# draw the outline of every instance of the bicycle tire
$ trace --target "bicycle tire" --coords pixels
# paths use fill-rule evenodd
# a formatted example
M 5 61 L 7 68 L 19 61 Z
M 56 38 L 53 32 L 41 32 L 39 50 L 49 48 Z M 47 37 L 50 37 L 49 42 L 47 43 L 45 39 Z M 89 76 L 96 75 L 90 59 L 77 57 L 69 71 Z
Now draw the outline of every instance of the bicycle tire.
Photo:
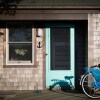
M 100 89 L 96 89 L 93 87 L 93 83 L 96 81 L 92 74 L 93 73 L 88 73 L 83 77 L 82 82 L 82 89 L 86 96 L 88 96 L 88 97 L 96 99 L 96 98 L 100 98 Z M 93 80 L 89 81 L 89 79 L 90 78 Z

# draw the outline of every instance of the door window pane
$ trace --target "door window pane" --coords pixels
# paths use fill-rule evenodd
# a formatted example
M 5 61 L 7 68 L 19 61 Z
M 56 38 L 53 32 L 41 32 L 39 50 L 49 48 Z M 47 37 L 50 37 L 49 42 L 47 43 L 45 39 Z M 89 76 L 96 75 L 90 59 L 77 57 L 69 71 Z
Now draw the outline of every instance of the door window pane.
M 70 28 L 63 27 L 59 28 L 55 27 L 56 28 L 51 28 L 51 70 L 70 70 Z

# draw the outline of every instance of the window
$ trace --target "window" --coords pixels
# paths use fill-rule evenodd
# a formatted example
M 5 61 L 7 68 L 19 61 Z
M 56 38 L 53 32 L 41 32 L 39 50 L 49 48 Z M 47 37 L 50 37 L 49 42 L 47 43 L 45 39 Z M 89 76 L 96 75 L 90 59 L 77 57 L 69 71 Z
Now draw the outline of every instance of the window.
M 17 23 L 9 23 L 7 24 L 6 35 L 6 64 L 11 65 L 33 65 L 34 63 L 34 52 L 33 47 L 34 49 L 33 45 L 34 47 L 34 37 L 33 33 L 32 24 L 30 23 L 19 23 L 15 22 Z
M 50 33 L 51 31 L 51 70 L 70 70 L 70 66 L 71 68 L 70 63 L 70 28 L 66 27 L 52 27 Z

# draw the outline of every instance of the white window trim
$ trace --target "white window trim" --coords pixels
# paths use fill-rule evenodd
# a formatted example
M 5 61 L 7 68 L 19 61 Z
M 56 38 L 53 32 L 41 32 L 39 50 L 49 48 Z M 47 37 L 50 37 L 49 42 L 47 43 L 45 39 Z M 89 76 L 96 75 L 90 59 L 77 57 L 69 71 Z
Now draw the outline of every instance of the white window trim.
M 8 46 L 9 38 L 9 28 L 6 28 L 6 65 L 34 65 L 34 56 L 35 58 L 34 53 L 34 42 L 35 38 L 34 40 L 35 35 L 34 32 L 34 28 L 32 28 L 32 63 L 25 63 L 25 61 L 14 61 L 14 63 L 8 63 L 10 62 L 9 59 L 9 44 Z M 24 63 L 21 63 L 22 62 Z

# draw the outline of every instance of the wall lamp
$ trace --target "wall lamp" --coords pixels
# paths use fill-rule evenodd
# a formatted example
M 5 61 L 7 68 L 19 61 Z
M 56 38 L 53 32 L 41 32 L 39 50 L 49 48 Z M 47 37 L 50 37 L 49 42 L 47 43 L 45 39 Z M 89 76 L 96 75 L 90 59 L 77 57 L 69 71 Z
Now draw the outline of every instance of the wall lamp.
M 0 35 L 3 35 L 4 34 L 4 30 L 2 29 L 0 29 Z
M 38 37 L 42 37 L 43 35 L 43 29 L 41 28 L 37 28 L 36 31 L 36 36 Z

